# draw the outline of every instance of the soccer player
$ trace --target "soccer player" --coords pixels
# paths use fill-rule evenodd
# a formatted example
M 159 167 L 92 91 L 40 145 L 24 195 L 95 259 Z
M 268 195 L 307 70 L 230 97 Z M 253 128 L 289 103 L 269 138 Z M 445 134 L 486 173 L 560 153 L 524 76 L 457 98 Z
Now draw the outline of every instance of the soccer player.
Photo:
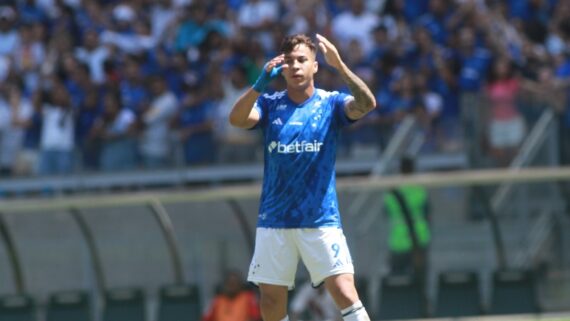
M 335 46 L 326 38 L 317 34 L 318 44 L 328 64 L 335 68 L 348 86 L 352 95 L 315 88 L 314 76 L 318 69 L 316 58 L 317 47 L 305 34 L 286 37 L 281 45 L 281 54 L 267 62 L 256 83 L 236 101 L 230 114 L 230 124 L 245 129 L 262 128 L 265 150 L 264 178 L 256 234 L 255 248 L 247 280 L 258 285 L 261 293 L 260 306 L 264 321 L 287 321 L 287 303 L 288 289 L 293 288 L 297 264 L 301 258 L 308 270 L 314 287 L 324 283 L 346 321 L 362 321 L 370 319 L 360 300 L 354 285 L 354 267 L 341 226 L 335 183 L 335 163 L 338 132 L 341 128 L 354 122 L 375 108 L 375 99 L 368 86 L 344 64 Z M 263 94 L 268 83 L 280 75 L 286 79 L 287 90 L 270 94 Z

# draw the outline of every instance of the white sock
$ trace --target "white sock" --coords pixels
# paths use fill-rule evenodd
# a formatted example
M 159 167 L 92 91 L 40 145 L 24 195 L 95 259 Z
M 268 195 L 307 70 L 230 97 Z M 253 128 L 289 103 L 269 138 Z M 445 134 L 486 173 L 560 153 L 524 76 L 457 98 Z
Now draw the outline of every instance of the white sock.
M 341 314 L 342 316 L 344 321 L 370 321 L 370 319 L 361 301 L 357 301 L 351 306 L 341 310 Z
M 289 321 L 288 315 L 286 315 L 285 318 L 284 318 L 280 321 Z

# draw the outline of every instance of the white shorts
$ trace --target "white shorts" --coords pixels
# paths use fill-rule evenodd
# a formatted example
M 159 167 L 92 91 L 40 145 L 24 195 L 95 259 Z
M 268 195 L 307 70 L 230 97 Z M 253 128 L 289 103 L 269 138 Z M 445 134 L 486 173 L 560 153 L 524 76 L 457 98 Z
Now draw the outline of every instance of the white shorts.
M 296 271 L 299 259 L 301 259 L 309 272 L 313 286 L 318 286 L 329 276 L 348 273 L 354 275 L 354 269 L 348 247 L 342 229 L 333 227 L 309 229 L 287 229 L 257 228 L 255 249 L 248 273 L 248 281 L 257 284 L 261 283 L 286 286 L 293 290 Z
M 509 120 L 492 120 L 490 126 L 489 133 L 491 146 L 495 148 L 513 148 L 518 146 L 524 139 L 526 131 L 524 120 L 519 116 Z

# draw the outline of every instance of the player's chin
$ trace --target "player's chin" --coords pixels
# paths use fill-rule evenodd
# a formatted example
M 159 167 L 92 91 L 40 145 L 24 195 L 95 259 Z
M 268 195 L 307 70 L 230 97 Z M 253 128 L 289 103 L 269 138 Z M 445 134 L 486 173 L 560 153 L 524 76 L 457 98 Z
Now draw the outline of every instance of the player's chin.
M 290 78 L 287 82 L 288 87 L 296 89 L 303 89 L 307 87 L 309 83 L 306 79 Z
M 309 86 L 305 85 L 293 84 L 289 84 L 288 87 L 289 90 L 302 91 L 303 91 Z

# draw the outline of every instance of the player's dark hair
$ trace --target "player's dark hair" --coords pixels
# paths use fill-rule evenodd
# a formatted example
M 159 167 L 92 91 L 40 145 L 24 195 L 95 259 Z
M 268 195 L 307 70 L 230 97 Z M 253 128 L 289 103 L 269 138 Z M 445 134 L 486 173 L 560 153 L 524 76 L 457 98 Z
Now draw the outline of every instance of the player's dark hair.
M 292 52 L 296 46 L 303 44 L 307 46 L 311 51 L 311 52 L 316 53 L 317 48 L 315 44 L 308 36 L 300 34 L 296 34 L 298 35 L 293 35 L 285 37 L 281 45 L 280 51 L 285 54 Z

